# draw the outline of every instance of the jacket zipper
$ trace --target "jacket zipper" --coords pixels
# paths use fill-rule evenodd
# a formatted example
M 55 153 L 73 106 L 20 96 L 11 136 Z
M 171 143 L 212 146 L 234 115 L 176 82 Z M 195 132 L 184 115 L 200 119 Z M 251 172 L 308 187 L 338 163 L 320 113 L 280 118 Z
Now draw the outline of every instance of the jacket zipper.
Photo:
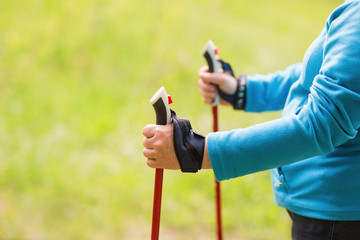
M 280 181 L 276 183 L 274 183 L 274 187 L 281 187 L 285 180 L 285 177 L 283 171 L 281 167 L 277 168 L 277 170 L 279 175 L 279 179 Z

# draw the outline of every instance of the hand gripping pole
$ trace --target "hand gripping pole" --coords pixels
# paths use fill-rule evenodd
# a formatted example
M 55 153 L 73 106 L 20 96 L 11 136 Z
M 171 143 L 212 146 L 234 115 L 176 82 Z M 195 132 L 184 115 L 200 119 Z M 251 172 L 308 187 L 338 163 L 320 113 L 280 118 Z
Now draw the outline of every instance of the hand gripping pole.
M 212 41 L 213 40 L 209 40 L 202 51 L 202 54 L 205 58 L 209 67 L 208 72 L 220 72 L 221 70 L 221 64 L 217 55 L 218 51 L 218 50 Z M 221 199 L 220 184 L 215 178 L 215 193 L 216 207 L 216 211 L 217 231 L 218 239 L 221 240 L 223 239 L 222 235 L 222 231 L 221 208 Z M 217 106 L 220 102 L 220 99 L 219 92 L 216 92 L 216 96 L 212 103 L 213 128 L 213 131 L 216 132 L 218 131 L 218 115 Z M 217 86 L 217 91 L 220 91 L 219 90 Z
M 162 187 L 163 179 L 163 169 L 159 169 L 157 168 L 155 172 L 154 196 L 153 205 L 152 225 L 151 236 L 151 240 L 155 240 L 159 239 L 160 220 L 161 210 Z M 156 114 L 156 125 L 165 125 L 171 122 L 171 112 L 170 112 L 168 96 L 166 92 L 164 87 L 161 87 L 155 94 L 151 99 L 150 102 L 153 106 Z

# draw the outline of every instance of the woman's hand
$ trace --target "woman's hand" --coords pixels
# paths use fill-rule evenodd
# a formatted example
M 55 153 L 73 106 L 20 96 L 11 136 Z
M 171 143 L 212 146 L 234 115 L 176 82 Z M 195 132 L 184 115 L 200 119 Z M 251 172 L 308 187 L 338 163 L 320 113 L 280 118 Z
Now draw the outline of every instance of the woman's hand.
M 230 95 L 235 94 L 237 85 L 237 81 L 234 77 L 227 73 L 209 73 L 208 70 L 208 66 L 205 66 L 200 68 L 199 72 L 199 76 L 200 78 L 198 82 L 200 94 L 201 94 L 204 102 L 211 104 L 216 95 L 216 87 L 212 84 L 218 85 L 221 90 L 225 93 Z M 231 105 L 230 103 L 222 99 L 221 99 L 220 103 L 224 105 Z
M 145 148 L 143 151 L 143 155 L 146 157 L 147 165 L 152 168 L 175 169 L 180 169 L 180 165 L 177 158 L 173 142 L 173 124 L 166 125 L 149 125 L 145 126 L 143 130 L 143 134 L 145 137 L 143 141 L 143 144 Z M 206 139 L 205 141 L 204 156 L 203 158 L 202 169 L 211 169 L 211 163 L 209 159 L 207 148 Z
M 143 144 L 145 148 L 143 151 L 143 155 L 147 158 L 146 160 L 148 166 L 153 168 L 174 169 L 180 169 L 180 166 L 176 156 L 173 141 L 173 127 L 172 123 L 167 125 L 147 125 L 143 130 L 143 134 L 145 137 L 143 141 Z

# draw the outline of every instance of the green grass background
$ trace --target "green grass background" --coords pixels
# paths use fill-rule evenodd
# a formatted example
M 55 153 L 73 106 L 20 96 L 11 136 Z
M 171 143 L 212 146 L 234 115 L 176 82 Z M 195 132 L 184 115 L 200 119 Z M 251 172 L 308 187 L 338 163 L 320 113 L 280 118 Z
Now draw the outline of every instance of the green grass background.
M 198 69 L 206 63 L 199 53 L 208 39 L 213 39 L 220 49 L 220 56 L 231 63 L 237 73 L 265 73 L 285 68 L 289 64 L 300 61 L 306 49 L 324 26 L 326 18 L 342 0 L 298 0 L 206 1 L 202 0 L 164 1 L 87 0 L 65 1 L 36 0 L 32 1 L 2 0 L 0 4 L 0 239 L 150 239 L 154 170 L 147 167 L 142 152 L 142 128 L 147 124 L 154 123 L 155 116 L 149 100 L 160 86 L 164 86 L 175 102 L 172 106 L 179 115 L 190 119 L 195 130 L 207 134 L 211 129 L 211 107 L 202 103 L 197 87 Z M 222 182 L 224 239 L 290 239 L 290 221 L 285 211 L 274 205 L 268 171 Z M 213 176 L 211 171 L 202 171 L 197 174 L 182 174 L 177 171 L 165 171 L 160 238 L 165 239 L 215 239 Z M 220 130 L 244 127 L 279 117 L 281 113 L 247 114 L 222 107 L 219 111 Z

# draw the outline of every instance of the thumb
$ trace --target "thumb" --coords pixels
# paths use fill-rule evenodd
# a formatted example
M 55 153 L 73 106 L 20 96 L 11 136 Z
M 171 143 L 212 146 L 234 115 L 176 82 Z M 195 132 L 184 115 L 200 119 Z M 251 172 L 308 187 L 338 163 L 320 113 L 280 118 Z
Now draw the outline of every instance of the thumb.
M 143 135 L 148 138 L 150 138 L 154 136 L 156 132 L 157 128 L 157 125 L 148 125 L 144 127 L 143 130 Z
M 224 73 L 213 73 L 205 72 L 201 72 L 200 71 L 199 76 L 204 82 L 219 85 L 223 84 L 225 80 Z

